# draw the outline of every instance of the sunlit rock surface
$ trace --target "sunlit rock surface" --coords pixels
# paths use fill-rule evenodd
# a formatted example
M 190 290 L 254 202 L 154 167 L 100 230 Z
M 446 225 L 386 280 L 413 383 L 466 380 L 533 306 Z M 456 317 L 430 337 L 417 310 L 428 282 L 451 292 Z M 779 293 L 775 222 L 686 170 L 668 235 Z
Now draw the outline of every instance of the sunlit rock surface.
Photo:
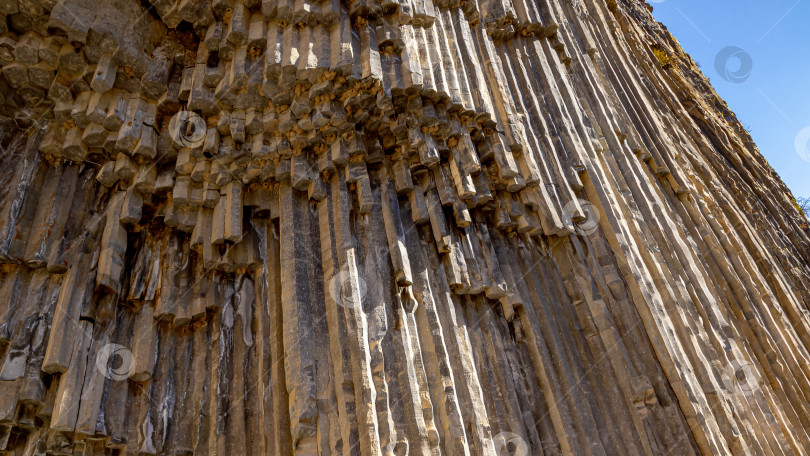
M 810 238 L 788 190 L 757 150 L 749 135 L 673 38 L 638 0 L 353 0 L 0 0 L 0 425 L 0 455 L 586 455 L 807 454 L 810 450 L 810 290 Z

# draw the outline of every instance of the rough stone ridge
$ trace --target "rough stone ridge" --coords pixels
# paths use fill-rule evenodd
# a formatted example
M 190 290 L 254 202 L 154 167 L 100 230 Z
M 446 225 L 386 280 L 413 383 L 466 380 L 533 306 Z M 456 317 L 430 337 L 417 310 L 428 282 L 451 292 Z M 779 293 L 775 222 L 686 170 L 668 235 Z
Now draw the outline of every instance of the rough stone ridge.
M 670 34 L 652 18 L 650 6 L 634 0 L 0 0 L 0 326 L 0 455 L 585 455 L 808 454 L 810 450 L 810 240 L 806 222 L 792 206 L 790 192 L 760 154 L 749 135 Z

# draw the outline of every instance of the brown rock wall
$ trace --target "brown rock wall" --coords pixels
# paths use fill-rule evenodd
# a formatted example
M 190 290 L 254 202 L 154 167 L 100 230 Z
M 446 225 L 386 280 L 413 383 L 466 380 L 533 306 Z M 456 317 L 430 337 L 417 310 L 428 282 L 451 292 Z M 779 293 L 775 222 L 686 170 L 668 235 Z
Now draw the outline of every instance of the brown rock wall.
M 750 137 L 674 39 L 638 0 L 327 1 L 189 0 L 6 0 L 0 3 L 0 283 L 0 454 L 19 455 L 503 455 L 804 454 L 810 450 L 810 238 L 786 188 L 755 147 Z

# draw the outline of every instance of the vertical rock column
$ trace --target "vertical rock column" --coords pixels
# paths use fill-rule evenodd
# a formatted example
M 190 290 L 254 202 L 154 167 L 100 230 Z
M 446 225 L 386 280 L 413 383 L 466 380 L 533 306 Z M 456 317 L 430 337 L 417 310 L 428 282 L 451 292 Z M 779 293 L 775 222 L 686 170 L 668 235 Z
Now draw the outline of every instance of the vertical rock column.
M 312 292 L 308 266 L 313 257 L 312 247 L 309 241 L 309 212 L 305 195 L 285 181 L 280 183 L 279 192 L 281 283 L 281 298 L 283 330 L 284 361 L 286 386 L 289 397 L 289 409 L 290 425 L 294 453 L 307 455 L 316 453 L 316 443 L 315 436 L 318 413 L 316 402 L 315 379 L 315 347 L 311 336 L 313 329 L 313 318 L 319 318 L 312 314 L 311 296 Z

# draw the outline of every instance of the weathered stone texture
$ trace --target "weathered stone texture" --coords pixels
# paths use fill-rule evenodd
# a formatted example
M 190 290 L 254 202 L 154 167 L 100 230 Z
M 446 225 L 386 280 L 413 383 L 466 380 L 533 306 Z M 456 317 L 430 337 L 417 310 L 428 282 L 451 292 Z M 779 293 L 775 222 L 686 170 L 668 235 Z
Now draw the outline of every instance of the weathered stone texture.
M 299 0 L 0 0 L 0 444 L 1 455 L 489 455 L 807 454 L 810 450 L 810 242 L 806 224 L 790 203 L 790 193 L 691 60 L 640 0 L 321 1 Z

